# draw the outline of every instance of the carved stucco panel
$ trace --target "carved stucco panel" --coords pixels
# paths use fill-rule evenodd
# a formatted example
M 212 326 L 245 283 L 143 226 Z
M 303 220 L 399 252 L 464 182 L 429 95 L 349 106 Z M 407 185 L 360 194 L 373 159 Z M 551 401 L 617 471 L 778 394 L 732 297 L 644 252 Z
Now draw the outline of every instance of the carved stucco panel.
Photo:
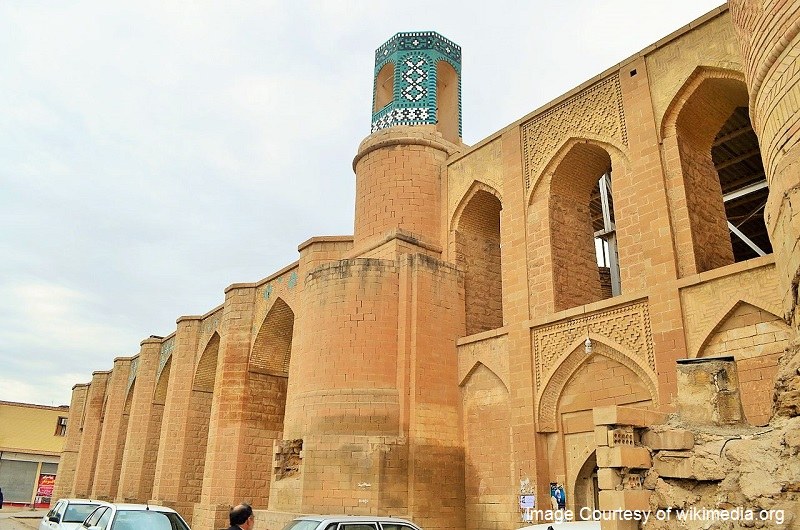
M 537 388 L 541 389 L 545 377 L 553 373 L 574 344 L 589 335 L 608 338 L 610 342 L 617 344 L 655 372 L 655 363 L 654 350 L 648 306 L 646 300 L 631 304 L 539 327 L 532 330 L 532 342 L 536 374 Z
M 620 82 L 618 75 L 614 74 L 598 82 L 575 95 L 530 119 L 521 126 L 523 161 L 523 171 L 526 189 L 530 189 L 539 177 L 545 166 L 569 137 L 587 137 L 612 139 L 614 143 L 628 145 L 627 135 Z

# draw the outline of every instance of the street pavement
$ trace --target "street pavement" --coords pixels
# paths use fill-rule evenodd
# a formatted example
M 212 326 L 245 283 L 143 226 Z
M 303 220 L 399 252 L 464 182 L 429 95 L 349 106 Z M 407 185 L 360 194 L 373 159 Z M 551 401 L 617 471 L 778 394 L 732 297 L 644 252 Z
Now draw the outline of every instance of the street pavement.
M 0 512 L 0 530 L 26 530 L 37 529 L 41 518 L 47 513 L 47 509 L 43 509 L 31 510 L 27 508 L 12 508 L 5 505 Z

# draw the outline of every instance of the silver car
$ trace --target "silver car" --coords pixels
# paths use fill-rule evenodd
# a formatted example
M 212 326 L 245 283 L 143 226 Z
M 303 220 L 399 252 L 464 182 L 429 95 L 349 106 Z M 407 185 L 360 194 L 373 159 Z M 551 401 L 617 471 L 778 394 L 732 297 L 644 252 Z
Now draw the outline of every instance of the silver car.
M 422 530 L 418 526 L 404 519 L 392 517 L 329 515 L 307 515 L 292 520 L 282 530 Z
M 110 506 L 110 504 L 99 500 L 83 499 L 59 499 L 41 520 L 39 524 L 39 530 L 74 530 L 81 526 L 86 517 L 91 513 L 99 506 Z
M 154 505 L 130 504 L 111 504 L 97 508 L 88 516 L 79 529 L 100 530 L 190 530 L 188 525 L 176 511 L 170 508 Z

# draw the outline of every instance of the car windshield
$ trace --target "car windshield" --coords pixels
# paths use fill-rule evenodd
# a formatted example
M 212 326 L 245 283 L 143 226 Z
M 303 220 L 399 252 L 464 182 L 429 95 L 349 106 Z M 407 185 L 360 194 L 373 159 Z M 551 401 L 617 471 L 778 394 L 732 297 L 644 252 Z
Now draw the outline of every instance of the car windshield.
M 315 530 L 321 521 L 309 520 L 293 520 L 286 525 L 283 530 Z
M 65 511 L 62 522 L 67 523 L 82 523 L 88 516 L 98 505 L 96 504 L 70 504 Z
M 118 510 L 115 517 L 110 530 L 190 530 L 177 514 L 170 512 L 161 512 L 153 510 Z

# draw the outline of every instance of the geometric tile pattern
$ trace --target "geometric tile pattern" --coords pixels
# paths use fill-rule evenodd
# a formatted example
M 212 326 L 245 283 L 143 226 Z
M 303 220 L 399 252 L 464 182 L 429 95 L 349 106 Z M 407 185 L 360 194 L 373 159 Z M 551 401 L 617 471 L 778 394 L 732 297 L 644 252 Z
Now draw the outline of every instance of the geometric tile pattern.
M 382 68 L 390 62 L 394 64 L 394 71 L 392 101 L 372 114 L 371 133 L 390 126 L 403 125 L 436 124 L 438 119 L 437 114 L 437 67 L 440 61 L 445 61 L 453 67 L 458 77 L 458 113 L 459 137 L 461 133 L 461 50 L 459 46 L 435 32 L 408 32 L 397 34 L 379 48 L 375 54 L 374 87 L 372 98 L 376 98 L 377 78 Z
M 523 171 L 526 189 L 530 189 L 532 183 L 538 176 L 563 142 L 571 135 L 581 136 L 584 131 L 596 137 L 614 139 L 627 147 L 628 143 L 624 111 L 622 103 L 621 88 L 618 74 L 614 74 L 560 103 L 533 117 L 522 125 Z

